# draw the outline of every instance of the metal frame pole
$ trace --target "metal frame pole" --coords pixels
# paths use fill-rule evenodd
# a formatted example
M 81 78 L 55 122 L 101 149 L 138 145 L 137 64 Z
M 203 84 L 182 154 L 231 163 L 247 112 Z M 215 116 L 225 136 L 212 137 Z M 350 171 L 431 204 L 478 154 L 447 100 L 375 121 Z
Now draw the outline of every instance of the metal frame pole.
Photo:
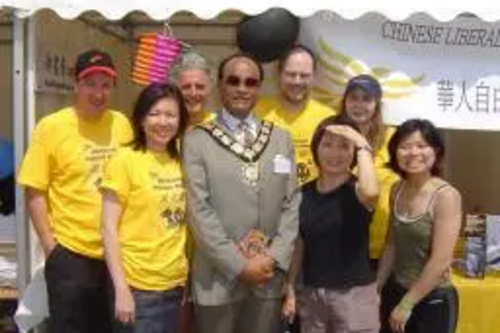
M 14 146 L 16 171 L 16 177 L 25 151 L 26 144 L 25 127 L 26 114 L 25 111 L 25 52 L 25 19 L 19 18 L 18 15 L 14 15 L 13 26 L 13 111 Z M 15 215 L 16 227 L 16 244 L 17 266 L 17 288 L 21 294 L 26 288 L 30 277 L 29 236 L 28 219 L 25 207 L 25 200 L 22 187 L 16 184 L 16 211 Z

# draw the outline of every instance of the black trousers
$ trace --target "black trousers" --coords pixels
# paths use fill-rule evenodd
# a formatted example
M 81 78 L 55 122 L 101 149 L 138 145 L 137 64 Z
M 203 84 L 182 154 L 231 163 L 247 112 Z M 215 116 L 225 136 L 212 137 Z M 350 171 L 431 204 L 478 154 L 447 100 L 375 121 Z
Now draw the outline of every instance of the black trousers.
M 48 333 L 112 333 L 112 315 L 108 290 L 110 282 L 106 266 L 104 261 L 87 257 L 71 251 L 58 244 L 46 260 L 45 269 L 50 317 L 48 324 Z
M 419 302 L 414 308 L 412 313 L 406 325 L 405 333 L 454 333 L 456 329 L 458 318 L 458 311 L 459 301 L 456 289 L 452 286 L 449 287 L 436 289 Z M 381 305 L 382 328 L 380 333 L 392 333 L 389 323 L 389 318 L 392 311 L 399 303 L 406 293 L 406 289 L 397 283 L 391 278 L 386 285 L 382 292 Z

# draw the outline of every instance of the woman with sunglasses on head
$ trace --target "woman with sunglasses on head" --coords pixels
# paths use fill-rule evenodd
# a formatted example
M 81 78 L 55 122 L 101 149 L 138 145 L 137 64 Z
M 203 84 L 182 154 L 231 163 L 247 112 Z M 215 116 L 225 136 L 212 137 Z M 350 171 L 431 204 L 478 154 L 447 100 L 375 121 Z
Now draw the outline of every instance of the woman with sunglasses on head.
M 301 322 L 301 331 L 309 333 L 379 333 L 379 317 L 378 298 L 375 281 L 375 274 L 370 265 L 368 249 L 369 235 L 369 226 L 379 194 L 379 189 L 370 145 L 349 117 L 331 116 L 320 123 L 313 136 L 311 146 L 312 154 L 319 171 L 319 178 L 302 186 L 302 199 L 299 215 L 300 233 L 288 281 L 288 291 L 283 308 L 283 316 L 290 318 L 294 315 L 296 302 L 294 287 L 299 270 L 303 275 L 303 287 L 298 294 L 298 311 Z M 353 175 L 352 170 L 357 165 L 358 176 Z
M 151 333 L 178 333 L 180 312 L 188 270 L 188 264 L 185 251 L 187 233 L 186 216 L 186 198 L 177 141 L 183 134 L 188 124 L 188 113 L 180 91 L 175 85 L 156 83 L 144 88 L 137 101 L 132 116 L 134 139 L 130 146 L 122 148 L 108 163 L 100 186 L 103 194 L 102 228 L 106 261 L 113 283 L 115 300 L 116 332 Z
M 360 75 L 350 79 L 346 87 L 341 103 L 339 114 L 345 115 L 354 121 L 357 125 L 362 133 L 367 139 L 374 151 L 374 161 L 378 179 L 380 186 L 380 196 L 376 206 L 372 222 L 370 228 L 370 257 L 372 262 L 372 266 L 376 268 L 378 260 L 381 255 L 387 229 L 389 214 L 389 194 L 391 186 L 397 179 L 397 175 L 385 166 L 388 161 L 387 146 L 388 142 L 394 131 L 394 129 L 383 124 L 382 111 L 382 102 L 383 92 L 380 83 L 373 77 L 369 75 Z
M 449 272 L 453 257 L 453 253 L 460 229 L 462 217 L 460 194 L 454 187 L 441 178 L 442 164 L 445 153 L 445 147 L 437 129 L 427 120 L 413 119 L 405 122 L 399 126 L 389 143 L 389 167 L 401 176 L 401 180 L 392 186 L 390 199 L 391 219 L 383 256 L 380 262 L 377 280 L 380 289 L 383 285 L 382 304 L 383 333 L 454 333 L 457 324 L 458 301 L 457 293 L 450 281 Z

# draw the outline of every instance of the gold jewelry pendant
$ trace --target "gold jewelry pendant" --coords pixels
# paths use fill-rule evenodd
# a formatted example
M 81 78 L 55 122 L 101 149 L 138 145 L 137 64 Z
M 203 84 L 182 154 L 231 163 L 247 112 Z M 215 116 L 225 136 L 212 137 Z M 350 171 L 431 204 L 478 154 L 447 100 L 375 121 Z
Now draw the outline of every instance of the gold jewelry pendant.
M 256 186 L 258 181 L 259 175 L 259 167 L 257 162 L 250 162 L 248 163 L 243 163 L 242 168 L 242 176 L 244 181 L 251 186 Z

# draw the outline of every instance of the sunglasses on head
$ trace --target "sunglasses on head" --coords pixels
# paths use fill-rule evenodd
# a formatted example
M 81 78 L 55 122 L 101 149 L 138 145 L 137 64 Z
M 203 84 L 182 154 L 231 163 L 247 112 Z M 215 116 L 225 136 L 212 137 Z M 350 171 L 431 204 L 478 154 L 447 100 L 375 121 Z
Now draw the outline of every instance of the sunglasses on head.
M 245 87 L 250 88 L 254 88 L 259 86 L 260 84 L 260 80 L 250 77 L 251 78 L 246 78 L 244 79 L 237 76 L 229 75 L 225 80 L 226 84 L 227 84 L 231 86 L 236 87 L 240 86 L 242 83 Z

